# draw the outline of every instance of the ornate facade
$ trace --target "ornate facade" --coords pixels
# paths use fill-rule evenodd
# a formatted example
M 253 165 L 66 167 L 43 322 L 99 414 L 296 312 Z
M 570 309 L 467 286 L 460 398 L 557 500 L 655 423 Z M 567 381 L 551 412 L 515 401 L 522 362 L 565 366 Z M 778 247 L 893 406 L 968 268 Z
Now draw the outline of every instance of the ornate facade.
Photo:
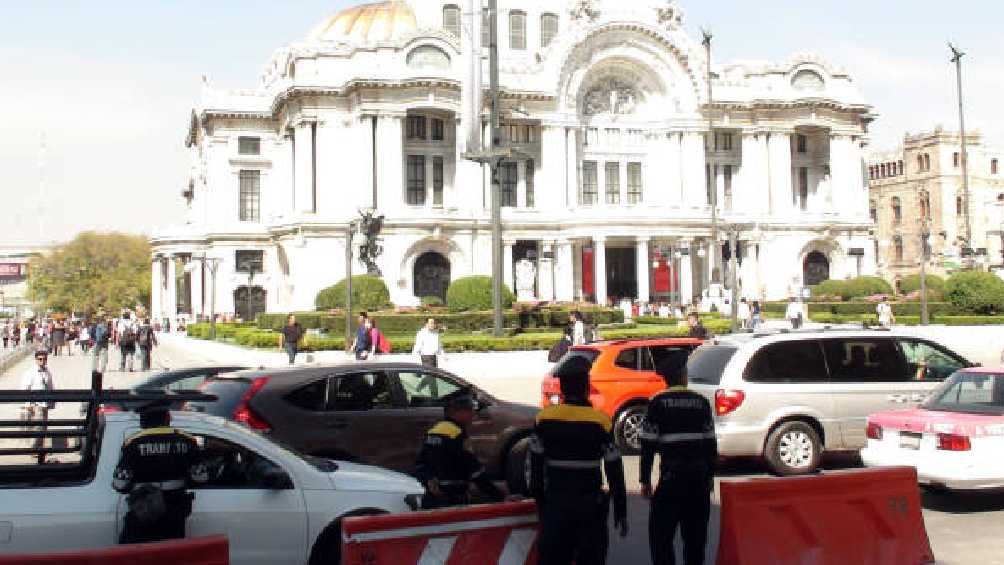
M 740 228 L 742 294 L 778 299 L 817 279 L 875 272 L 863 154 L 871 112 L 848 73 L 811 54 L 796 55 L 783 62 L 754 61 L 712 65 L 713 103 L 708 104 L 708 62 L 702 44 L 684 31 L 684 13 L 676 1 L 548 0 L 499 0 L 498 35 L 503 134 L 514 155 L 497 170 L 502 197 L 505 283 L 528 299 L 568 301 L 621 298 L 688 303 L 706 292 L 715 269 L 710 251 L 712 191 L 721 223 Z M 209 313 L 208 255 L 219 259 L 215 307 L 218 312 L 311 310 L 317 291 L 345 277 L 346 230 L 362 209 L 385 216 L 378 267 L 396 305 L 415 305 L 424 296 L 442 296 L 451 278 L 491 272 L 490 173 L 464 155 L 482 149 L 488 137 L 485 63 L 488 13 L 474 0 L 389 1 L 351 8 L 322 21 L 306 38 L 276 50 L 255 89 L 219 91 L 205 81 L 201 102 L 192 114 L 187 141 L 193 162 L 184 195 L 189 205 L 186 222 L 155 233 L 153 312 L 162 316 Z M 357 259 L 352 272 L 366 272 Z

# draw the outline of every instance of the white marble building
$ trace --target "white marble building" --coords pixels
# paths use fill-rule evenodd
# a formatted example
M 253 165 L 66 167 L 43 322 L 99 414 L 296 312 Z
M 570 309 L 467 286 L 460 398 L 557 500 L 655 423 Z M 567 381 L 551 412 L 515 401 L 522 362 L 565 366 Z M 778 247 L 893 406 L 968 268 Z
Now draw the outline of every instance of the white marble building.
M 783 62 L 747 61 L 713 64 L 713 103 L 708 105 L 707 60 L 701 41 L 685 32 L 679 3 L 665 0 L 499 0 L 499 44 L 504 133 L 520 156 L 500 167 L 506 283 L 513 289 L 520 260 L 531 261 L 535 276 L 525 290 L 541 301 L 606 300 L 616 297 L 688 302 L 707 288 L 712 274 L 710 192 L 715 189 L 721 222 L 741 225 L 745 256 L 740 272 L 742 294 L 777 300 L 813 279 L 875 272 L 863 155 L 872 113 L 847 72 L 813 55 L 795 55 Z M 219 258 L 216 312 L 312 310 L 317 291 L 345 277 L 345 227 L 364 208 L 385 216 L 379 267 L 397 305 L 414 305 L 422 295 L 443 295 L 449 279 L 491 272 L 490 173 L 462 155 L 479 149 L 487 136 L 487 105 L 488 64 L 471 53 L 487 53 L 479 0 L 410 0 L 357 6 L 326 18 L 305 37 L 275 51 L 254 89 L 218 91 L 206 79 L 200 104 L 192 112 L 187 141 L 191 154 L 185 223 L 159 230 L 153 237 L 153 315 L 209 314 L 211 283 L 202 255 Z M 352 272 L 365 272 L 357 260 Z

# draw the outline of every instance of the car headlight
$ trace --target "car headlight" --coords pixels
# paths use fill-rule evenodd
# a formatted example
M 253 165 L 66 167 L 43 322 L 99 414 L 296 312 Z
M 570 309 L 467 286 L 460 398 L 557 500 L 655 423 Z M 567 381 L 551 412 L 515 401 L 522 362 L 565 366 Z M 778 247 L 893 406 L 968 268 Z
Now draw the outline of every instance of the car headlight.
M 549 396 L 549 401 L 551 405 L 559 405 L 561 402 L 561 396 L 558 394 L 553 394 Z

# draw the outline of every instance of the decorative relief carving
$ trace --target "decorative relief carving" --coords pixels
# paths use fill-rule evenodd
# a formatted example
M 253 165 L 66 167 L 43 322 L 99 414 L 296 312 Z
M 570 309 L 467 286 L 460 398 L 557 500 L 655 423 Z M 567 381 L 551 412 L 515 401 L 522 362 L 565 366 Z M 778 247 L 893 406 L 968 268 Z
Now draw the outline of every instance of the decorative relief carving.
M 634 113 L 641 100 L 641 94 L 634 86 L 614 77 L 609 77 L 599 81 L 584 94 L 583 101 L 583 111 L 584 115 L 613 114 L 621 115 Z
M 578 21 L 584 19 L 592 21 L 599 17 L 600 12 L 597 0 L 573 0 L 569 12 L 572 20 Z
M 682 28 L 684 16 L 683 11 L 676 0 L 671 0 L 665 5 L 656 7 L 657 20 L 659 24 L 670 30 L 676 30 Z

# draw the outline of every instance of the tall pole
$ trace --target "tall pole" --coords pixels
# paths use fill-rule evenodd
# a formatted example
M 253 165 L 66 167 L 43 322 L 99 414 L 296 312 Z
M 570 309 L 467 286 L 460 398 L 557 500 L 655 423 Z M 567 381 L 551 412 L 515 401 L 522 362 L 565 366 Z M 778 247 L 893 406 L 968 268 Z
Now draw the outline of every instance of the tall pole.
M 492 268 L 493 336 L 502 337 L 504 324 L 502 309 L 502 279 L 504 271 L 503 264 L 500 189 L 499 174 L 499 159 L 494 156 L 490 159 L 491 173 Z M 491 101 L 490 113 L 491 129 L 491 151 L 497 150 L 501 145 L 499 121 L 499 92 L 497 0 L 488 0 L 490 34 L 489 51 L 490 80 L 489 85 Z
M 929 229 L 927 219 L 922 219 L 921 246 L 920 281 L 921 315 L 920 325 L 929 325 L 928 301 L 926 282 L 926 264 L 928 260 L 928 247 Z
M 350 221 L 347 226 L 346 231 L 345 265 L 346 279 L 345 320 L 345 348 L 348 352 L 352 344 L 352 279 L 353 239 L 355 228 L 354 222 Z
M 216 294 L 217 288 L 216 284 L 219 259 L 215 258 L 212 258 L 208 260 L 210 268 L 212 285 L 212 292 L 210 302 L 210 340 L 216 340 Z M 205 265 L 206 260 L 204 256 L 203 260 Z
M 718 232 L 717 185 L 715 178 L 715 172 L 714 159 L 708 160 L 712 165 L 708 171 L 707 186 L 710 186 L 709 202 L 711 209 L 711 247 L 709 257 L 711 264 L 711 284 L 719 283 L 720 270 Z M 706 80 L 707 84 L 707 110 L 708 131 L 707 146 L 709 153 L 714 151 L 714 137 L 712 105 L 713 100 L 712 69 L 712 40 L 713 36 L 709 30 L 702 30 L 704 39 L 703 44 L 706 50 L 707 68 Z
M 971 210 L 970 192 L 968 174 L 968 168 L 967 147 L 964 114 L 964 106 L 962 80 L 962 58 L 966 54 L 950 43 L 948 44 L 953 55 L 951 60 L 956 66 L 959 112 L 960 136 L 960 159 L 963 184 L 966 245 L 970 250 L 974 249 L 974 243 L 972 239 Z
M 739 292 L 737 267 L 738 257 L 738 244 L 737 239 L 738 225 L 731 225 L 729 228 L 729 247 L 730 253 L 729 264 L 731 280 L 730 282 L 731 290 L 731 330 L 734 334 L 738 329 L 738 308 Z

